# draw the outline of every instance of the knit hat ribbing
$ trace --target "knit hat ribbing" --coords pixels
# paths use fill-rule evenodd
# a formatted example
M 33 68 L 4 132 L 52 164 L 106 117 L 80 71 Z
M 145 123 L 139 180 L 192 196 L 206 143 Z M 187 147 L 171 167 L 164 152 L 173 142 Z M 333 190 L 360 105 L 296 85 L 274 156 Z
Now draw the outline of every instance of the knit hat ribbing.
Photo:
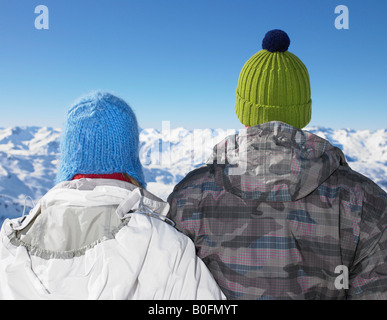
M 96 92 L 82 98 L 71 107 L 68 111 L 60 146 L 61 154 L 60 164 L 57 176 L 57 183 L 70 180 L 77 174 L 100 174 L 125 173 L 134 178 L 145 188 L 145 183 L 141 164 L 139 158 L 139 133 L 137 120 L 135 114 L 125 101 L 108 93 Z
M 236 113 L 241 123 L 247 126 L 252 126 L 271 121 L 281 121 L 301 129 L 307 125 L 311 119 L 311 95 L 309 75 L 305 66 L 299 58 L 293 54 L 287 51 L 290 41 L 288 35 L 284 32 L 280 30 L 272 30 L 267 33 L 262 43 L 263 49 L 254 55 L 246 62 L 241 71 L 236 92 L 236 103 L 235 107 Z

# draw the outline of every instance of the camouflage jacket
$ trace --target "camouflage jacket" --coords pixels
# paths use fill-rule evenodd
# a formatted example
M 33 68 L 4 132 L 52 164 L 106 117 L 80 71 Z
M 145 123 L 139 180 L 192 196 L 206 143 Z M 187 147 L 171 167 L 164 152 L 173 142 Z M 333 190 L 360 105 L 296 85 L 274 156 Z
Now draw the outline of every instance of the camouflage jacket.
M 270 122 L 247 129 L 236 135 L 229 136 L 214 147 L 214 152 L 207 164 L 189 173 L 176 187 L 168 199 L 171 206 L 169 216 L 177 223 L 177 227 L 194 241 L 198 254 L 207 265 L 228 299 L 387 299 L 387 194 L 369 179 L 354 171 L 349 167 L 341 150 L 323 139 L 307 131 L 302 131 L 281 122 Z

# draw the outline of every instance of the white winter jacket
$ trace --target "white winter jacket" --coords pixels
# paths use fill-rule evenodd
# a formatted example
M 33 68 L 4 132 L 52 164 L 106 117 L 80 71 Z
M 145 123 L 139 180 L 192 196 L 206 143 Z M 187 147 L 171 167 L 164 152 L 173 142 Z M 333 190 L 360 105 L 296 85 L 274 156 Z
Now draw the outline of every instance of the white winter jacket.
M 81 179 L 61 183 L 50 190 L 27 216 L 11 220 L 7 219 L 2 226 L 0 236 L 0 299 L 207 299 L 224 299 L 225 297 L 205 265 L 195 254 L 195 248 L 190 239 L 175 229 L 165 217 L 170 206 L 145 190 L 123 181 L 103 179 Z

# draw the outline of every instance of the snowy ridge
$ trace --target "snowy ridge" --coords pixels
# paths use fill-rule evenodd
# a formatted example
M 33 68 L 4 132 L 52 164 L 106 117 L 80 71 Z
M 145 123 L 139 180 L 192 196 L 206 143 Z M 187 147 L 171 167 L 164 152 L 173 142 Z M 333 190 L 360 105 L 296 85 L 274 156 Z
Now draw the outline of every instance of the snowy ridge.
M 26 212 L 32 207 L 32 202 L 27 196 L 31 197 L 36 203 L 54 184 L 58 162 L 60 133 L 59 129 L 44 127 L 15 127 L 0 130 L 0 226 L 5 218 L 21 216 L 26 202 Z M 201 129 L 189 130 L 182 128 L 169 129 L 164 130 L 146 129 L 140 131 L 140 156 L 149 190 L 165 200 L 175 186 L 188 172 L 204 163 L 211 153 L 214 145 L 229 134 L 234 134 L 236 130 L 208 129 Z M 387 129 L 374 131 L 345 129 L 337 130 L 319 127 L 309 127 L 305 129 L 327 139 L 334 145 L 342 149 L 351 168 L 367 176 L 387 191 Z
M 374 131 L 364 130 L 357 130 L 345 129 L 335 130 L 318 127 L 311 127 L 305 129 L 321 137 L 326 139 L 342 150 L 350 167 L 354 170 L 366 176 L 375 182 L 383 189 L 387 191 L 387 129 L 382 129 Z

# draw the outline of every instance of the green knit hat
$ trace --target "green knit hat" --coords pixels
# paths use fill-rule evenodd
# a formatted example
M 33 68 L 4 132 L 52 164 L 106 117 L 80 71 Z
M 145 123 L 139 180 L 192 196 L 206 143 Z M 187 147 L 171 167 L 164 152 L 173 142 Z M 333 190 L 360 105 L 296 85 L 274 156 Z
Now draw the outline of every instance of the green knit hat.
M 247 126 L 252 126 L 271 121 L 281 121 L 300 129 L 306 126 L 311 121 L 311 93 L 309 75 L 305 66 L 299 58 L 293 54 L 287 51 L 290 43 L 290 39 L 286 33 L 280 30 L 272 30 L 267 33 L 262 43 L 263 50 L 259 51 L 248 60 L 243 67 L 240 74 L 236 91 L 236 100 L 235 111 L 241 123 Z

